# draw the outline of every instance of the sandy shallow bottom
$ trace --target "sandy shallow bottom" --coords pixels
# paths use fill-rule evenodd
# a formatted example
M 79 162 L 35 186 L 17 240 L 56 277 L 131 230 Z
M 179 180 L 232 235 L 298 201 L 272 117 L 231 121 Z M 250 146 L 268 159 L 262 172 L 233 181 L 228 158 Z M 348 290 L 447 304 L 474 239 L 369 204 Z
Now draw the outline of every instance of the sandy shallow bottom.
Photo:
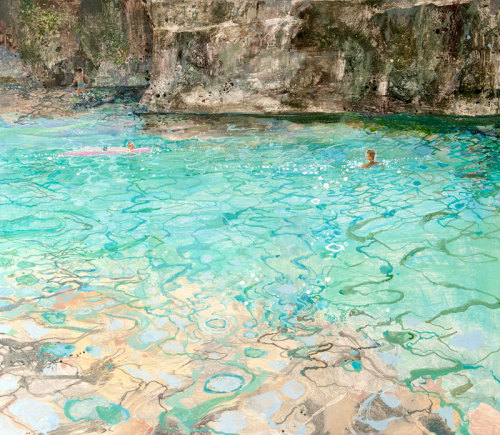
M 293 331 L 274 329 L 258 321 L 264 312 L 258 308 L 251 311 L 241 302 L 221 303 L 220 298 L 208 296 L 198 288 L 180 280 L 171 284 L 168 297 L 156 296 L 157 307 L 168 304 L 170 314 L 164 322 L 157 321 L 138 336 L 138 323 L 144 320 L 143 315 L 128 307 L 120 309 L 112 299 L 104 299 L 98 291 L 79 292 L 77 288 L 70 288 L 52 297 L 53 306 L 63 312 L 73 306 L 83 307 L 95 315 L 72 324 L 72 330 L 40 326 L 33 320 L 15 320 L 8 322 L 10 332 L 0 338 L 3 374 L 1 380 L 4 389 L 2 423 L 12 433 L 116 433 L 120 434 L 201 433 L 212 432 L 266 434 L 298 433 L 319 434 L 370 433 L 377 432 L 397 434 L 452 433 L 448 426 L 457 427 L 460 420 L 458 413 L 449 407 L 442 408 L 438 393 L 443 392 L 438 382 L 420 380 L 408 386 L 398 382 L 396 375 L 375 353 L 380 345 L 318 315 L 302 318 Z M 498 413 L 485 405 L 473 414 L 473 426 L 491 428 L 486 416 L 494 423 L 498 422 Z M 71 276 L 57 278 L 71 286 Z

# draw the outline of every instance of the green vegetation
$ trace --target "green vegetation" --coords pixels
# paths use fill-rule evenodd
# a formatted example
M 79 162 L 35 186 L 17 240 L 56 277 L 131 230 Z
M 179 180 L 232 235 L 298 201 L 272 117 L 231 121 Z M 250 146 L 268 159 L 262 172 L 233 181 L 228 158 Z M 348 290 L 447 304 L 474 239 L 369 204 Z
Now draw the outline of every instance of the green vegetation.
M 97 66 L 104 60 L 110 60 L 116 65 L 123 65 L 128 60 L 129 45 L 128 41 L 122 30 L 122 25 L 120 11 L 113 1 L 103 1 L 102 8 L 98 13 L 88 14 L 79 19 L 72 15 L 38 0 L 22 0 L 20 6 L 18 17 L 19 22 L 18 31 L 19 49 L 22 59 L 32 64 L 36 69 L 57 63 L 65 56 L 60 54 L 62 46 L 67 45 L 66 41 L 61 40 L 61 28 L 68 28 L 76 38 L 89 63 L 90 68 Z
M 55 10 L 41 7 L 33 0 L 23 0 L 21 4 L 20 13 L 20 18 L 25 21 L 26 24 L 30 24 L 32 32 L 40 36 L 44 36 L 52 33 L 58 30 L 61 19 L 61 14 Z
M 51 38 L 58 33 L 62 20 L 62 14 L 53 8 L 44 7 L 40 5 L 34 0 L 22 0 L 19 12 L 19 20 L 21 37 L 20 52 L 22 58 L 36 65 L 42 62 L 42 58 L 43 48 L 48 46 Z

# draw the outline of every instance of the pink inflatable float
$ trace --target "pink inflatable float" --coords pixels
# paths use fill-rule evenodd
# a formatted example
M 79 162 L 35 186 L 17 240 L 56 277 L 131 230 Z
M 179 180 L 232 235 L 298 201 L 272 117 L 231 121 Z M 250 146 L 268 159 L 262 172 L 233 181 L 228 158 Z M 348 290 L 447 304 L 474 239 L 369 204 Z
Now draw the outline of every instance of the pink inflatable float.
M 152 150 L 148 148 L 135 148 L 131 150 L 127 148 L 121 147 L 111 147 L 104 149 L 83 149 L 64 153 L 63 156 L 86 156 L 109 155 L 115 155 L 120 154 L 131 155 L 139 153 L 148 153 Z

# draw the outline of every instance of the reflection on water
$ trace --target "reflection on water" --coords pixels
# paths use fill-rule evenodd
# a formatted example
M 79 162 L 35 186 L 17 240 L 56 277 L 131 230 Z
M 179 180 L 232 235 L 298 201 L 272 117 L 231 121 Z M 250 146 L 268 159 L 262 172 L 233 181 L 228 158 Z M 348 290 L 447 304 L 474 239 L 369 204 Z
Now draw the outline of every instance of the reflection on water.
M 155 427 L 179 433 L 200 430 L 255 433 L 267 426 L 266 433 L 323 433 L 342 424 L 354 433 L 405 430 L 408 424 L 448 433 L 468 427 L 470 414 L 481 402 L 495 408 L 499 393 L 498 282 L 499 130 L 493 119 L 332 117 L 143 116 L 104 111 L 71 119 L 26 121 L 22 124 L 1 124 L 0 255 L 1 346 L 5 371 L 0 384 L 14 399 L 0 424 L 43 432 L 119 425 L 142 434 Z M 62 154 L 77 149 L 121 146 L 131 138 L 138 147 L 152 148 L 150 154 L 68 157 Z M 360 171 L 365 149 L 374 147 L 385 166 Z M 43 427 L 26 416 L 33 407 L 51 415 Z

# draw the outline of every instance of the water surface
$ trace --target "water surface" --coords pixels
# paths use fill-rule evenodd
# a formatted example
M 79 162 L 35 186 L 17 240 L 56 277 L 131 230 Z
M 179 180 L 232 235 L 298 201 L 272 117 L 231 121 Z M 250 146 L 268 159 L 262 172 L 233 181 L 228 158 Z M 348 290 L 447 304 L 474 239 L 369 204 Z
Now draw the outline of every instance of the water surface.
M 326 118 L 206 117 L 175 116 L 138 118 L 127 113 L 102 111 L 71 118 L 27 120 L 0 124 L 0 254 L 1 336 L 30 343 L 25 359 L 12 357 L 6 372 L 17 377 L 21 362 L 45 373 L 70 373 L 56 363 L 87 357 L 89 366 L 125 377 L 114 393 L 57 389 L 49 397 L 66 414 L 49 429 L 74 421 L 100 421 L 112 425 L 128 421 L 133 411 L 120 402 L 118 390 L 131 391 L 154 381 L 169 388 L 160 398 L 163 407 L 150 418 L 167 430 L 188 432 L 213 410 L 234 404 L 240 394 L 250 398 L 279 366 L 318 355 L 317 335 L 329 325 L 346 328 L 366 344 L 395 377 L 394 383 L 415 391 L 428 381 L 438 385 L 430 395 L 438 398 L 447 430 L 468 433 L 467 412 L 484 402 L 498 409 L 499 383 L 499 261 L 498 126 L 493 118 L 480 120 L 399 116 L 378 119 L 358 116 Z M 148 154 L 64 158 L 63 153 L 80 149 L 123 146 L 128 139 L 153 151 Z M 250 418 L 239 411 L 228 411 L 211 426 L 221 432 L 250 430 Z M 269 433 L 303 433 L 311 431 L 309 423 L 280 423 L 268 415 Z M 363 355 L 353 347 L 351 360 L 337 362 L 350 377 L 365 371 Z M 278 351 L 262 338 L 271 330 L 298 343 Z M 301 377 L 281 393 L 299 405 L 305 399 Z M 360 170 L 366 148 L 375 148 L 384 166 Z M 355 418 L 375 431 L 386 429 L 364 415 L 362 406 Z M 4 355 L 17 355 L 11 342 L 3 342 Z M 458 422 L 445 418 L 450 411 L 459 416 Z M 148 366 L 146 351 L 157 359 Z M 96 390 L 106 383 L 100 374 Z

